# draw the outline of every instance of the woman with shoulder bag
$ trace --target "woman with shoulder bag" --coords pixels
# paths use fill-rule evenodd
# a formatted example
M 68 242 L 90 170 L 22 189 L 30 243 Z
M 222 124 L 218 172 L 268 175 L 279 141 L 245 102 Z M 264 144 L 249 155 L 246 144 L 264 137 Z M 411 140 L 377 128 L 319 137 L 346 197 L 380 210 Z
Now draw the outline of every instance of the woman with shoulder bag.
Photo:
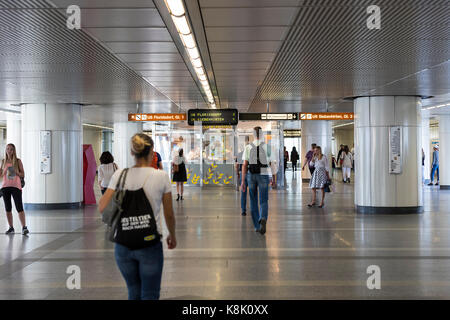
M 319 208 L 322 208 L 324 205 L 325 191 L 325 187 L 329 184 L 330 178 L 328 165 L 328 161 L 326 156 L 322 154 L 321 146 L 316 146 L 313 158 L 311 162 L 315 169 L 311 178 L 310 183 L 310 187 L 312 190 L 312 200 L 308 207 L 311 207 L 315 205 L 316 197 L 316 190 L 321 188 L 322 195 L 322 199 Z
M 116 170 L 118 170 L 118 166 L 114 163 L 114 159 L 111 153 L 107 151 L 104 151 L 99 159 L 101 164 L 99 167 L 98 172 L 98 181 L 102 194 L 104 194 L 109 185 L 111 178 Z
M 135 158 L 135 166 L 128 169 L 124 180 L 123 189 L 130 193 L 145 192 L 144 200 L 150 207 L 149 214 L 144 214 L 134 219 L 124 218 L 126 211 L 122 211 L 115 242 L 115 257 L 118 267 L 126 282 L 128 290 L 128 299 L 133 300 L 159 300 L 163 265 L 163 248 L 159 237 L 147 237 L 137 239 L 141 241 L 156 241 L 156 243 L 140 249 L 136 249 L 123 244 L 118 239 L 119 230 L 139 232 L 142 226 L 142 221 L 152 215 L 155 219 L 150 219 L 150 223 L 156 223 L 157 233 L 161 235 L 160 208 L 163 204 L 164 216 L 169 233 L 167 240 L 168 248 L 173 250 L 176 246 L 175 227 L 175 219 L 172 206 L 171 184 L 168 176 L 165 171 L 152 168 L 153 150 L 154 146 L 153 141 L 150 137 L 144 134 L 135 134 L 131 140 L 131 151 Z M 117 170 L 113 175 L 106 191 L 99 202 L 99 211 L 103 212 L 113 198 L 116 186 L 123 170 Z M 139 206 L 141 203 L 133 203 L 126 208 Z M 121 207 L 125 209 L 126 194 Z M 139 228 L 134 227 L 137 223 Z
M 5 159 L 2 160 L 0 172 L 0 177 L 3 177 L 2 187 L 2 191 L 5 207 L 9 228 L 6 232 L 6 234 L 14 233 L 12 210 L 11 196 L 13 197 L 15 206 L 19 216 L 19 219 L 22 225 L 22 235 L 28 235 L 29 231 L 26 225 L 25 216 L 22 199 L 22 188 L 24 184 L 24 168 L 21 160 L 17 158 L 15 144 L 7 144 L 5 154 Z

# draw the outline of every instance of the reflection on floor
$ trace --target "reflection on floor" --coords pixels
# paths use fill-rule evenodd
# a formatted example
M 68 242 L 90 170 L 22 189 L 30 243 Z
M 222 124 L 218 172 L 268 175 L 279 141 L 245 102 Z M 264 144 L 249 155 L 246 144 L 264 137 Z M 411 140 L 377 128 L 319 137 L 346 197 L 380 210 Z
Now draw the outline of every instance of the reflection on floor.
M 450 298 L 450 218 L 449 211 L 450 191 L 441 191 L 436 187 L 424 187 L 425 211 L 422 215 L 392 215 L 362 216 L 353 212 L 353 184 L 336 183 L 336 192 L 327 196 L 325 209 L 309 208 L 305 205 L 310 199 L 309 186 L 287 172 L 287 190 L 270 190 L 268 231 L 265 237 L 253 232 L 250 216 L 240 217 L 239 194 L 231 188 L 206 189 L 186 188 L 185 200 L 179 203 L 174 201 L 177 221 L 178 248 L 172 251 L 166 249 L 161 299 L 301 299 L 322 298 L 326 299 L 385 298 Z M 27 211 L 30 236 L 0 234 L 0 299 L 127 299 L 125 284 L 114 262 L 113 245 L 104 239 L 104 227 L 95 206 L 81 210 Z M 81 290 L 70 290 L 66 288 L 67 267 L 75 264 L 81 268 Z M 367 289 L 367 268 L 372 264 L 381 268 L 381 290 Z M 0 231 L 7 230 L 6 217 L 0 221 Z M 15 213 L 16 231 L 20 226 Z M 4 212 L 3 202 L 0 209 Z

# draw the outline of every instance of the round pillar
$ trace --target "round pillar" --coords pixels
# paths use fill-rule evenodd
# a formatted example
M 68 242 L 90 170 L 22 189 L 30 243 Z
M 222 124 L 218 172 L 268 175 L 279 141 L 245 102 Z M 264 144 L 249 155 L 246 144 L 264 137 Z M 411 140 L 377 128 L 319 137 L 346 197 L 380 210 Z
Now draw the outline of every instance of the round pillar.
M 102 152 L 108 151 L 111 153 L 112 153 L 113 145 L 113 132 L 109 130 L 106 130 L 102 132 Z
M 450 189 L 450 167 L 449 163 L 450 159 L 450 115 L 446 114 L 444 115 L 439 115 L 439 171 L 440 177 L 439 181 L 441 189 Z
M 323 153 L 328 159 L 329 168 L 331 168 L 331 144 L 332 134 L 331 121 L 321 120 L 301 120 L 301 157 L 300 161 L 302 166 L 304 165 L 304 160 L 307 153 L 311 148 L 311 144 L 315 143 L 316 145 L 321 147 Z M 305 169 L 302 173 L 302 181 L 310 181 L 311 175 L 308 169 L 308 165 L 306 165 Z
M 131 154 L 130 142 L 131 138 L 134 134 L 139 133 L 143 131 L 143 124 L 138 122 L 119 122 L 114 124 L 114 132 L 113 153 L 114 159 L 117 164 L 120 168 L 126 168 L 130 167 L 134 165 L 134 160 Z
M 413 96 L 377 96 L 356 98 L 354 102 L 355 116 L 355 205 L 359 213 L 381 213 L 385 214 L 410 213 L 419 213 L 423 211 L 422 179 L 421 170 L 421 134 L 422 130 L 421 113 L 421 98 Z M 389 150 L 390 128 L 399 126 L 402 130 L 401 145 L 401 173 L 396 174 L 390 172 L 390 154 Z
M 23 142 L 23 154 L 22 159 L 24 166 L 26 183 L 23 193 L 25 208 L 32 209 L 59 209 L 79 207 L 83 199 L 83 164 L 82 141 L 81 106 L 72 104 L 28 104 L 22 106 Z M 41 148 L 41 134 L 45 131 L 50 131 L 50 173 L 41 173 L 42 163 Z
M 6 134 L 7 134 L 6 144 L 11 143 L 15 145 L 16 149 L 17 158 L 21 158 L 22 154 L 21 149 L 22 151 L 22 124 L 21 115 L 19 114 L 7 113 L 7 130 Z M 3 158 L 5 150 L 0 150 Z
M 430 181 L 430 174 L 431 170 L 430 165 L 430 160 L 432 155 L 430 151 L 430 114 L 429 110 L 423 110 L 421 111 L 422 119 L 422 129 L 421 133 L 422 137 L 421 142 L 421 146 L 423 149 L 425 154 L 425 158 L 423 171 L 424 179 L 423 179 L 425 184 L 428 184 Z

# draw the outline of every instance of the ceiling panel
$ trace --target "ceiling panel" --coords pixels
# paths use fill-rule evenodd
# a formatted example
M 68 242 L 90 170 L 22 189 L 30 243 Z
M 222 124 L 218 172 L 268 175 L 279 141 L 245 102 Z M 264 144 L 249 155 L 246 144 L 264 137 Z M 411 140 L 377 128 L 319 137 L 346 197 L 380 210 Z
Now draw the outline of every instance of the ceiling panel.
M 448 64 L 450 60 L 450 1 L 425 1 L 417 0 L 391 1 L 381 0 L 376 3 L 382 8 L 382 30 L 369 30 L 366 26 L 367 15 L 364 9 L 369 5 L 367 1 L 344 1 L 338 2 L 326 0 L 304 1 L 290 31 L 273 62 L 251 105 L 250 111 L 260 110 L 265 101 L 272 101 L 277 108 L 283 109 L 283 101 L 296 100 L 300 102 L 296 111 L 319 106 L 332 108 L 336 111 L 352 104 L 341 102 L 344 97 L 363 95 L 439 95 L 450 91 Z M 292 104 L 286 101 L 287 109 L 291 108 Z
M 212 53 L 256 53 L 260 52 L 271 53 L 275 53 L 282 43 L 282 41 L 249 41 L 245 42 L 239 41 L 225 41 L 227 42 L 208 41 L 211 54 Z
M 234 27 L 236 28 L 228 27 L 210 27 L 206 26 L 206 33 L 209 41 L 273 41 L 277 41 L 283 38 L 283 35 L 288 31 L 288 27 Z
M 117 54 L 127 54 L 132 53 L 130 54 L 147 53 L 178 53 L 177 49 L 173 42 L 130 42 L 103 42 L 110 50 Z
M 149 8 L 123 9 L 89 9 L 81 8 L 81 28 L 108 27 L 165 27 L 165 26 L 158 12 L 155 8 L 147 9 Z
M 51 0 L 51 2 L 60 8 L 66 8 L 71 5 L 77 5 L 81 8 L 153 8 L 154 6 L 153 1 L 151 0 L 100 0 Z
M 210 27 L 231 27 L 254 26 L 259 26 L 263 27 L 272 26 L 289 26 L 292 21 L 286 20 L 286 16 L 291 16 L 292 11 L 292 7 L 280 7 L 260 8 L 256 7 L 252 8 L 225 8 L 203 8 L 203 14 L 205 18 L 204 24 Z
M 166 28 L 86 28 L 82 30 L 84 30 L 101 42 L 109 42 L 116 41 L 121 42 L 126 41 L 130 41 L 134 42 L 141 41 L 149 42 L 150 41 L 161 42 L 163 41 L 172 42 L 171 37 Z

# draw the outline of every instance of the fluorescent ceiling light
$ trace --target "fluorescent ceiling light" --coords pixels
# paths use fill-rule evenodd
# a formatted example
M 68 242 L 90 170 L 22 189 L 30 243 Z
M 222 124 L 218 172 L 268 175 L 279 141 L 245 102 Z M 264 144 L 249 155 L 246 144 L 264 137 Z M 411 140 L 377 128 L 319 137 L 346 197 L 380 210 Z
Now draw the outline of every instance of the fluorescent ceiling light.
M 352 122 L 348 123 L 339 125 L 333 126 L 333 128 L 344 127 L 344 126 L 353 125 L 354 123 L 355 122 Z
M 166 1 L 166 5 L 168 8 L 171 15 L 178 16 L 185 14 L 185 10 L 183 5 L 183 1 L 181 0 L 164 0 Z
M 188 47 L 187 49 L 188 53 L 191 59 L 196 59 L 200 58 L 200 55 L 198 49 L 195 47 L 190 49 Z
M 191 61 L 194 67 L 194 68 L 198 68 L 202 67 L 202 62 L 200 58 L 196 59 L 192 59 Z
M 180 36 L 183 42 L 185 47 L 188 48 L 194 48 L 196 47 L 196 43 L 194 38 L 192 34 L 184 35 L 186 34 L 180 34 Z
M 184 15 L 180 17 L 172 16 L 172 19 L 179 33 L 184 35 L 188 35 L 192 32 L 191 31 L 185 15 L 184 17 Z
M 200 76 L 201 75 L 205 75 L 204 71 L 202 67 L 198 67 L 200 68 L 194 68 L 196 73 Z

